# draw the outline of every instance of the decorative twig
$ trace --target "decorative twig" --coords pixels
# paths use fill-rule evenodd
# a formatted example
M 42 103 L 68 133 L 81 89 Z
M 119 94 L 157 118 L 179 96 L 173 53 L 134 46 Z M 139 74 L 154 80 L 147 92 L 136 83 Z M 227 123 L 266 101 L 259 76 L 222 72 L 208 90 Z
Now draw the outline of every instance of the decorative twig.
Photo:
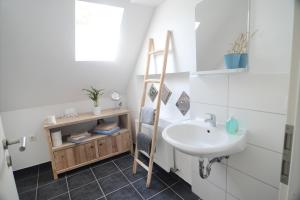
M 246 53 L 247 51 L 250 39 L 256 34 L 257 30 L 256 31 L 252 33 L 248 32 L 241 33 L 235 41 L 231 44 L 232 46 L 231 50 L 228 52 L 234 54 L 239 54 Z

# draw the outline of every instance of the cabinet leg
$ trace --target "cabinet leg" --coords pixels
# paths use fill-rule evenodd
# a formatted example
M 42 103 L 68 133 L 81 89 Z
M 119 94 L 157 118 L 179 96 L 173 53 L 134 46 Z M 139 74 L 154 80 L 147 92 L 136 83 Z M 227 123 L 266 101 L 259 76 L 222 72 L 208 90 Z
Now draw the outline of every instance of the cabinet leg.
M 58 179 L 58 175 L 54 170 L 53 173 L 54 180 L 57 180 Z
M 138 159 L 138 150 L 136 145 L 134 158 L 133 167 L 133 174 L 135 175 L 137 171 L 137 163 L 136 159 Z

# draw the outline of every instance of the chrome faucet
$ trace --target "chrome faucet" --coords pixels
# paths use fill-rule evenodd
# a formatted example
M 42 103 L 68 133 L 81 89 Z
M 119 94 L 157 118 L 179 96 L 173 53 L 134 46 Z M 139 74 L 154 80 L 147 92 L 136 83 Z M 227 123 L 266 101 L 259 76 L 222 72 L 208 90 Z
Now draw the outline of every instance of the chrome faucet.
M 216 127 L 216 115 L 210 113 L 206 113 L 206 115 L 207 115 L 210 117 L 204 120 L 205 122 L 210 124 L 212 127 Z

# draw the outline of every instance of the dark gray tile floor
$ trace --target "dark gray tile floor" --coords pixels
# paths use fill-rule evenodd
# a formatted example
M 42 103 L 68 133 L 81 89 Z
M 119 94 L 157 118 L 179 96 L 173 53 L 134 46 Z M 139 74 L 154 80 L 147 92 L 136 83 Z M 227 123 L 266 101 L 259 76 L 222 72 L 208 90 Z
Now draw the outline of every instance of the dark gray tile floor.
M 124 154 L 119 156 L 102 161 L 89 166 L 85 167 L 60 175 L 58 180 L 53 180 L 50 163 L 48 163 L 14 172 L 15 177 L 20 200 L 146 200 L 150 199 L 157 200 L 199 200 L 199 197 L 192 193 L 190 185 L 185 182 L 174 174 L 166 172 L 155 164 L 152 182 L 150 189 L 146 188 L 146 179 L 147 173 L 143 168 L 139 167 L 136 175 L 132 175 L 132 167 L 133 157 L 129 154 Z M 147 158 L 142 159 L 147 163 Z

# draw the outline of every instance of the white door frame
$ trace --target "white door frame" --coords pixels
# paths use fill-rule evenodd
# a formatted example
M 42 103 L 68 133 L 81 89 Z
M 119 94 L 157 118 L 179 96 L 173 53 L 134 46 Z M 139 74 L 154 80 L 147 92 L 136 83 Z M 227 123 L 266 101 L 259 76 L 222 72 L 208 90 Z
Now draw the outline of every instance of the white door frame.
M 292 55 L 290 75 L 290 80 L 289 99 L 287 120 L 287 124 L 294 126 L 293 137 L 292 150 L 290 168 L 289 180 L 288 185 L 282 184 L 280 186 L 280 200 L 300 200 L 300 36 L 300 0 L 294 0 L 295 4 L 294 11 L 294 23 L 293 42 Z
M 19 199 L 13 174 L 12 167 L 7 165 L 6 159 L 9 154 L 8 150 L 7 149 L 5 150 L 2 143 L 2 139 L 6 138 L 5 137 L 4 131 L 2 126 L 1 115 L 0 117 L 0 199 L 3 200 L 17 200 Z
M 293 144 L 291 162 L 290 172 L 288 190 L 288 200 L 299 200 L 300 198 L 300 80 L 298 83 L 298 102 L 297 106 L 295 123 L 293 139 Z

